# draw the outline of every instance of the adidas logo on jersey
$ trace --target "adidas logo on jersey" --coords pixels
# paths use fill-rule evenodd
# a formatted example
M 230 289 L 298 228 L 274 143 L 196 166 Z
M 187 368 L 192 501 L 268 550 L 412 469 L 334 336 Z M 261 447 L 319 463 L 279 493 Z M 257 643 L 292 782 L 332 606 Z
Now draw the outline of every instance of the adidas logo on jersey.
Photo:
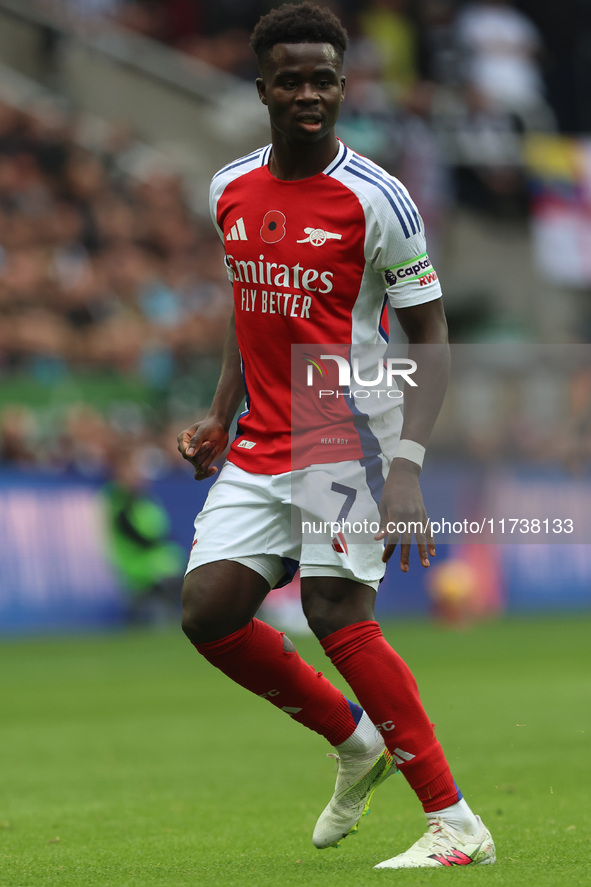
M 226 237 L 226 240 L 231 241 L 247 241 L 248 239 L 245 228 L 244 220 L 241 216 L 233 226 L 230 231 Z

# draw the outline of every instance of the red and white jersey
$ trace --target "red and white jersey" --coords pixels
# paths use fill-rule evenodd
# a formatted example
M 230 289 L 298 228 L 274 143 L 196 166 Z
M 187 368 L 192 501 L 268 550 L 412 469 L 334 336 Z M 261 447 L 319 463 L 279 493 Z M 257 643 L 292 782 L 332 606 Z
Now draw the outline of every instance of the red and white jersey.
M 211 215 L 225 247 L 228 275 L 233 284 L 237 340 L 241 354 L 246 395 L 246 409 L 239 419 L 238 432 L 228 459 L 249 472 L 273 475 L 311 464 L 364 458 L 382 450 L 381 437 L 389 424 L 401 425 L 400 407 L 388 399 L 325 398 L 321 410 L 316 410 L 317 399 L 295 404 L 292 417 L 292 345 L 340 346 L 346 356 L 351 346 L 379 346 L 388 341 L 382 322 L 387 298 L 396 309 L 419 304 L 441 297 L 440 285 L 427 255 L 423 222 L 404 185 L 380 167 L 340 143 L 338 155 L 321 174 L 299 181 L 281 181 L 269 173 L 270 145 L 224 167 L 212 180 L 210 196 Z M 306 367 L 302 359 L 302 379 L 311 364 L 319 374 L 313 385 L 336 390 L 338 365 L 333 360 L 327 377 L 315 357 L 324 350 L 315 348 Z M 299 425 L 298 446 L 292 450 L 292 424 Z M 327 432 L 327 408 L 331 427 Z

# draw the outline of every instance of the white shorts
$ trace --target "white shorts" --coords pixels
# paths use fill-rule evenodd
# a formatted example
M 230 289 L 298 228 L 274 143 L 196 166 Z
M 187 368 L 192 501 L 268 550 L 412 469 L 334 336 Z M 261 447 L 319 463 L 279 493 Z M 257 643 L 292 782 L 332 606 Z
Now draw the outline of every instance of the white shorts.
M 186 573 L 204 564 L 222 560 L 232 560 L 246 565 L 264 577 L 272 588 L 285 584 L 292 578 L 299 564 L 301 577 L 334 575 L 364 583 L 376 589 L 385 572 L 385 565 L 382 561 L 383 543 L 373 538 L 379 526 L 378 504 L 388 467 L 382 456 L 367 460 L 333 463 L 275 475 L 251 474 L 227 461 L 212 487 L 202 510 L 195 520 L 195 534 Z

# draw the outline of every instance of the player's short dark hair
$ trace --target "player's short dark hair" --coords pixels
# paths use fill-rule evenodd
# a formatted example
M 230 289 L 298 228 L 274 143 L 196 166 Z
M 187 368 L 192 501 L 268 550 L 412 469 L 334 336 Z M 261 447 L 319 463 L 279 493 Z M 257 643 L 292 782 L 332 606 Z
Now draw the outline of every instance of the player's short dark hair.
M 250 44 L 258 60 L 259 68 L 263 67 L 267 55 L 277 43 L 327 43 L 332 45 L 342 61 L 348 42 L 347 32 L 337 16 L 328 9 L 309 2 L 297 3 L 287 3 L 261 17 L 252 34 Z

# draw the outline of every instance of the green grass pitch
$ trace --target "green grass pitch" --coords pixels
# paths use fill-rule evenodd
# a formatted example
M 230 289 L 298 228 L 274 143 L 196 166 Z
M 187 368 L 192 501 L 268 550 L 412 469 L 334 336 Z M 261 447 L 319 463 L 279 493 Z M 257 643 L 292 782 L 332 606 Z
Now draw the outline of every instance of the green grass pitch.
M 424 830 L 423 814 L 402 776 L 394 776 L 376 794 L 359 831 L 336 850 L 317 851 L 310 843 L 314 822 L 333 791 L 334 773 L 324 740 L 230 682 L 201 659 L 178 631 L 120 634 L 55 640 L 7 641 L 0 646 L 0 884 L 4 887 L 177 887 L 209 885 L 220 887 L 363 887 L 367 885 L 429 885 L 435 882 L 537 887 L 591 884 L 590 856 L 591 814 L 591 616 L 511 619 L 454 632 L 420 621 L 384 625 L 387 637 L 412 666 L 460 787 L 491 829 L 497 844 L 498 865 L 455 870 L 374 871 L 372 865 L 407 848 Z M 314 638 L 295 639 L 301 655 L 339 682 Z

